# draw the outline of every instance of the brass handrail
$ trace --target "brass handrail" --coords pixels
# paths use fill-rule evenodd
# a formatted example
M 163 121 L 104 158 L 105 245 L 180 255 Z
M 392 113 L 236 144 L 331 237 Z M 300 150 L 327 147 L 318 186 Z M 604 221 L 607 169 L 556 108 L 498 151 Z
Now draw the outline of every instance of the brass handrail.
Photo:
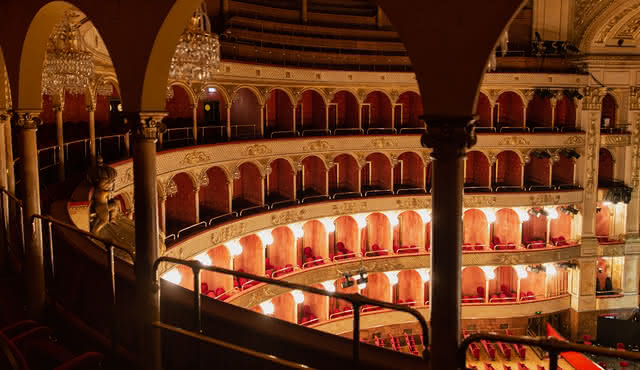
M 158 273 L 157 275 L 158 268 L 161 262 L 186 266 L 192 269 L 194 278 L 193 293 L 194 291 L 194 323 L 195 329 L 199 334 L 202 330 L 201 307 L 200 280 L 200 271 L 204 270 L 238 277 L 274 285 L 294 290 L 299 290 L 315 294 L 344 300 L 351 303 L 354 311 L 353 324 L 353 352 L 354 368 L 358 368 L 359 363 L 360 341 L 360 308 L 367 305 L 377 306 L 393 310 L 405 312 L 415 317 L 421 326 L 422 332 L 425 338 L 425 348 L 422 355 L 423 361 L 428 362 L 430 357 L 428 347 L 429 340 L 427 323 L 423 316 L 416 310 L 410 307 L 390 303 L 371 299 L 357 294 L 348 294 L 337 292 L 332 292 L 300 284 L 285 281 L 277 280 L 265 277 L 227 269 L 215 266 L 206 266 L 195 260 L 185 260 L 165 256 L 157 258 L 152 269 L 152 279 L 159 292 L 160 287 Z

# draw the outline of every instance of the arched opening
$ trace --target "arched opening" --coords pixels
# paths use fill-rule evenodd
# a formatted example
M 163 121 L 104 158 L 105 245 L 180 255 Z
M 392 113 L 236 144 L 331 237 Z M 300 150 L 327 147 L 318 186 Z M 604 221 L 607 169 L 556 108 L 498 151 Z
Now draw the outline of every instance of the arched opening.
M 482 93 L 478 93 L 478 99 L 476 111 L 478 115 L 478 119 L 476 122 L 476 126 L 479 128 L 487 128 L 492 127 L 491 108 L 491 103 L 487 96 Z
M 308 268 L 324 264 L 329 257 L 329 237 L 324 225 L 318 219 L 305 222 L 303 226 L 304 234 L 302 246 L 298 254 L 300 256 L 299 263 L 303 268 Z
M 536 91 L 531 101 L 528 103 L 526 115 L 527 119 L 526 126 L 530 128 L 530 130 L 534 132 L 541 131 L 550 131 L 552 127 L 552 110 L 550 98 L 540 91 Z
M 489 281 L 489 303 L 511 303 L 516 301 L 516 292 L 518 276 L 513 267 L 509 266 L 499 266 L 494 270 L 495 278 Z
M 192 131 L 193 125 L 193 104 L 192 99 L 183 86 L 176 84 L 169 87 L 173 92 L 171 99 L 166 99 L 166 107 L 167 115 L 163 120 L 168 129 L 163 135 L 163 146 L 167 148 L 184 146 L 193 142 L 193 135 Z
M 596 280 L 596 296 L 617 295 L 622 296 L 622 287 L 624 283 L 624 272 L 625 268 L 624 264 L 625 260 L 621 255 L 620 257 L 599 257 L 597 261 Z
M 465 168 L 465 178 L 464 185 L 465 191 L 474 192 L 490 192 L 490 167 L 488 158 L 482 152 L 476 151 L 469 151 L 466 156 L 466 160 L 464 164 Z
M 361 292 L 362 295 L 372 299 L 378 300 L 386 302 L 392 302 L 392 287 L 390 283 L 389 278 L 383 273 L 373 273 L 368 275 L 368 282 L 365 287 Z M 368 307 L 364 306 L 363 312 L 371 310 L 376 310 L 378 307 Z
M 393 232 L 391 224 L 387 216 L 381 213 L 376 212 L 368 215 L 366 219 L 368 225 L 361 231 L 362 251 L 364 255 L 370 257 L 387 255 L 392 250 L 393 244 Z
M 334 158 L 334 166 L 329 169 L 329 192 L 334 198 L 340 194 L 346 196 L 355 195 L 350 193 L 360 193 L 360 189 L 359 166 L 357 161 L 351 154 L 341 154 Z
M 264 200 L 263 198 L 264 194 L 262 176 L 258 167 L 254 163 L 246 162 L 241 164 L 237 170 L 238 172 L 239 178 L 234 178 L 233 185 L 233 194 L 232 209 L 239 212 L 243 210 L 264 205 Z
M 333 115 L 329 112 L 330 123 L 330 128 L 334 128 L 334 135 L 361 133 L 359 126 L 358 115 L 359 104 L 355 96 L 351 92 L 342 90 L 336 93 L 330 104 L 335 105 L 335 112 Z
M 462 282 L 462 304 L 485 303 L 486 287 L 486 280 L 484 271 L 480 267 L 474 266 L 468 266 L 463 269 L 461 278 Z
M 230 275 L 217 273 L 203 270 L 201 273 L 201 283 L 202 281 L 201 293 L 213 298 L 224 300 L 230 296 L 234 287 L 234 278 Z M 206 258 L 210 259 L 212 267 L 213 266 L 229 269 L 233 269 L 232 262 L 232 258 L 227 247 L 223 245 L 221 245 L 204 252 Z
M 524 166 L 524 186 L 529 190 L 547 190 L 551 183 L 551 162 L 549 153 L 545 151 L 533 151 L 530 155 L 530 161 Z
M 534 213 L 530 212 L 530 216 L 528 220 L 522 222 L 522 241 L 525 248 L 531 249 L 546 248 L 547 239 L 547 229 L 549 216 L 548 218 L 548 211 L 540 208 L 533 208 Z
M 265 258 L 264 247 L 259 236 L 255 234 L 252 234 L 247 236 L 240 238 L 239 242 L 242 247 L 242 253 L 234 257 L 234 270 L 261 276 L 265 276 Z M 257 284 L 256 281 L 249 280 L 242 278 L 237 278 L 235 283 L 237 287 L 243 290 Z
M 400 129 L 401 134 L 405 129 L 425 128 L 425 123 L 419 119 L 423 115 L 422 100 L 420 95 L 412 91 L 408 91 L 401 94 L 398 99 L 398 105 L 395 114 L 395 120 L 401 124 L 394 126 Z
M 497 120 L 495 124 L 499 131 L 509 131 L 505 128 L 520 128 L 524 127 L 524 104 L 522 98 L 517 93 L 510 91 L 502 93 L 498 98 L 496 106 L 497 112 Z
M 362 188 L 365 194 L 378 192 L 391 191 L 392 187 L 392 178 L 391 163 L 388 157 L 381 153 L 372 153 L 367 156 L 365 165 L 361 168 L 361 180 Z
M 274 310 L 273 317 L 281 320 L 293 323 L 298 323 L 298 312 L 297 305 L 291 293 L 287 292 L 273 298 L 272 302 L 274 305 Z
M 303 92 L 296 108 L 296 122 L 297 130 L 304 136 L 309 136 L 324 135 L 328 134 L 327 117 L 327 108 L 324 99 L 317 91 L 309 89 Z
M 493 224 L 493 228 L 492 245 L 495 250 L 502 250 L 515 249 L 517 245 L 520 245 L 521 239 L 521 225 L 519 215 L 512 209 L 508 208 L 504 208 L 496 211 L 496 220 Z
M 199 193 L 200 211 L 200 219 L 209 223 L 214 219 L 220 216 L 229 214 L 231 211 L 231 204 L 229 184 L 229 180 L 225 171 L 219 167 L 212 167 L 206 171 L 205 175 L 208 180 L 208 185 L 201 184 Z
M 421 251 L 420 246 L 424 245 L 425 241 L 424 223 L 422 217 L 415 211 L 408 210 L 401 213 L 398 215 L 399 223 L 398 230 L 397 243 L 394 247 L 394 252 L 399 254 L 408 253 L 417 253 Z
M 112 81 L 104 82 L 110 85 L 112 90 L 110 94 L 97 94 L 95 110 L 94 115 L 96 136 L 98 141 L 96 150 L 106 163 L 118 160 L 127 154 L 124 146 L 123 127 L 123 118 L 121 113 L 118 108 L 122 109 L 118 88 Z
M 421 193 L 425 191 L 424 181 L 425 177 L 424 173 L 425 169 L 424 163 L 421 157 L 414 152 L 406 152 L 398 156 L 398 161 L 394 169 L 394 184 L 393 188 L 395 193 L 399 194 L 408 193 Z
M 576 105 L 573 98 L 569 97 L 565 94 L 563 94 L 562 98 L 556 102 L 555 113 L 555 126 L 562 132 L 576 130 Z
M 206 86 L 203 90 L 198 100 L 197 115 L 198 127 L 199 125 L 198 141 L 202 143 L 209 143 L 220 142 L 226 138 L 226 127 L 228 119 L 228 105 L 227 96 L 222 93 L 219 86 Z
M 599 202 L 596 209 L 596 236 L 601 243 L 603 242 L 605 243 L 611 240 L 616 239 L 610 237 L 611 231 L 612 217 L 613 213 L 611 210 L 610 204 L 603 202 Z
M 330 319 L 332 319 L 352 315 L 353 313 L 353 308 L 349 302 L 331 297 L 330 300 L 330 311 L 329 309 Z M 355 283 L 355 279 L 351 278 L 350 280 L 353 281 L 353 284 L 347 287 L 343 287 L 343 284 L 345 284 L 346 280 L 345 278 L 340 278 L 334 281 L 334 285 L 337 292 L 347 294 L 355 294 L 359 292 L 358 286 Z
M 283 158 L 279 158 L 274 160 L 270 163 L 271 173 L 266 176 L 266 203 L 274 205 L 287 205 L 295 199 L 295 185 L 294 170 L 290 162 Z
M 613 156 L 609 150 L 605 148 L 600 148 L 599 153 L 598 181 L 598 187 L 608 187 L 612 185 L 614 181 L 614 161 Z
M 550 220 L 549 235 L 551 243 L 555 246 L 565 246 L 573 243 L 572 238 L 573 232 L 574 214 L 568 211 L 566 207 L 558 207 L 557 209 L 558 217 Z
M 536 300 L 534 299 L 539 298 L 545 297 L 545 284 L 547 284 L 547 275 L 545 271 L 535 270 L 537 271 L 527 271 L 527 276 L 520 279 L 520 301 Z M 551 287 L 552 286 L 555 285 L 549 281 Z
M 302 170 L 297 180 L 298 184 L 298 198 L 301 199 L 313 197 L 325 197 L 328 193 L 328 175 L 325 163 L 321 158 L 312 155 L 304 158 L 302 162 Z
M 329 255 L 332 260 L 341 260 L 355 257 L 358 252 L 358 246 L 360 242 L 359 232 L 360 230 L 356 221 L 352 216 L 340 216 L 334 221 L 335 227 L 334 239 L 335 243 L 330 249 L 330 253 Z
M 261 136 L 262 129 L 261 125 L 262 117 L 262 111 L 260 101 L 253 90 L 248 88 L 239 88 L 234 94 L 231 106 L 231 139 L 246 139 L 255 138 Z
M 291 229 L 287 226 L 280 226 L 273 229 L 271 232 L 273 238 L 273 242 L 266 249 L 265 270 L 266 275 L 275 278 L 293 271 L 293 266 L 297 265 L 297 245 L 295 236 Z
M 490 235 L 489 223 L 484 212 L 478 209 L 469 209 L 463 213 L 463 250 L 466 251 L 483 250 L 489 247 Z
M 606 94 L 602 100 L 601 117 L 601 128 L 602 132 L 610 132 L 616 128 L 617 110 L 618 105 L 615 98 L 610 94 Z
M 422 305 L 425 300 L 425 295 L 424 283 L 419 273 L 415 270 L 403 270 L 398 273 L 398 282 L 395 295 L 396 297 L 395 302 L 399 304 L 404 304 L 412 306 L 415 305 Z
M 293 105 L 290 97 L 285 91 L 276 88 L 271 90 L 266 101 L 266 108 L 265 137 L 290 137 L 295 134 L 295 129 L 293 119 Z
M 196 208 L 197 208 L 193 181 L 190 176 L 185 173 L 180 173 L 173 176 L 172 180 L 176 187 L 176 191 L 174 195 L 168 195 L 166 202 L 166 223 L 167 235 L 177 233 L 182 229 L 198 222 Z
M 373 91 L 368 94 L 364 100 L 362 116 L 363 122 L 363 127 L 369 135 L 370 133 L 377 134 L 390 133 L 394 132 L 392 118 L 392 106 L 389 97 L 385 94 L 379 91 Z
M 298 305 L 298 322 L 303 325 L 312 325 L 327 320 L 329 311 L 329 297 L 324 296 L 311 293 L 304 292 L 304 302 Z M 311 286 L 320 289 L 325 289 L 321 284 L 315 284 Z
M 497 159 L 492 169 L 493 175 L 493 179 L 492 183 L 495 191 L 501 192 L 508 191 L 522 191 L 522 181 L 523 173 L 522 162 L 519 155 L 512 151 L 503 151 L 497 155 Z
M 557 186 L 574 186 L 575 182 L 575 168 L 576 164 L 575 160 L 575 156 L 570 156 L 569 152 L 562 151 L 559 153 L 559 157 L 558 161 L 553 162 L 552 171 L 552 185 Z M 576 154 L 578 153 L 572 152 Z

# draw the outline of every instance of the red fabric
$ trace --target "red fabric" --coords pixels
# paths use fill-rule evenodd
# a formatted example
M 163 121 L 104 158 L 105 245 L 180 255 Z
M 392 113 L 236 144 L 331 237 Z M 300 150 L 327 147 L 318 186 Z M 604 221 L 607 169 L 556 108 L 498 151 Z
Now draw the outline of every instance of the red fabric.
M 577 369 L 586 370 L 599 370 L 599 367 L 592 361 L 583 355 L 577 352 L 562 352 L 560 355 L 572 366 Z M 566 339 L 559 334 L 551 325 L 547 323 L 547 335 L 554 337 L 557 339 L 566 341 Z

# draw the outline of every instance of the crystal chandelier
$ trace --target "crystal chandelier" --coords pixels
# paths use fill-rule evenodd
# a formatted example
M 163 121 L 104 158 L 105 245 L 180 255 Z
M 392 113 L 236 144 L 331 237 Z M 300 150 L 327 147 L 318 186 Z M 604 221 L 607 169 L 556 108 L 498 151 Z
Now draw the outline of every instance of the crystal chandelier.
M 201 83 L 211 79 L 213 72 L 219 70 L 220 60 L 220 44 L 217 36 L 211 32 L 211 28 L 210 21 L 207 15 L 205 2 L 196 10 L 189 24 L 180 37 L 176 50 L 171 62 L 169 77 L 170 79 L 186 81 L 188 84 L 197 83 Z
M 101 79 L 97 81 L 96 86 L 96 94 L 100 96 L 112 96 L 113 94 L 113 85 L 109 82 L 102 79 Z
M 92 56 L 90 53 L 82 49 L 78 26 L 71 23 L 72 12 L 66 12 L 62 21 L 55 26 L 49 39 L 43 68 L 42 79 L 43 93 L 48 95 L 63 94 L 65 91 L 72 94 L 81 94 L 85 91 L 94 75 L 94 64 Z

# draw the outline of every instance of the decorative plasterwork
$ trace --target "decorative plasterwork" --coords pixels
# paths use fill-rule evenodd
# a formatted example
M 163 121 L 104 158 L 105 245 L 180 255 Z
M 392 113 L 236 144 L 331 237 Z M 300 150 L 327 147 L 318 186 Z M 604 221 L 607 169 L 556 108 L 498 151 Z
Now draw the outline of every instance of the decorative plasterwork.
M 472 208 L 491 207 L 495 205 L 497 200 L 496 196 L 465 196 L 463 202 L 464 208 Z
M 499 147 L 500 146 L 511 146 L 526 145 L 530 145 L 531 142 L 527 139 L 523 137 L 515 136 L 504 138 L 498 142 Z
M 272 225 L 277 226 L 277 225 L 290 224 L 298 222 L 304 219 L 305 211 L 304 209 L 295 209 L 293 210 L 289 210 L 280 212 L 272 215 L 271 218 Z
M 242 154 L 245 156 L 259 156 L 267 154 L 269 154 L 273 151 L 266 145 L 262 144 L 253 144 L 255 145 L 250 145 L 246 147 L 242 150 Z
M 541 194 L 539 195 L 534 195 L 530 196 L 530 205 L 535 206 L 551 205 L 558 204 L 561 198 L 559 194 Z
M 620 135 L 602 134 L 600 137 L 600 145 L 603 146 L 615 147 L 616 146 L 626 146 L 631 144 L 631 135 Z
M 639 8 L 640 8 L 640 2 L 632 3 L 620 11 L 614 16 L 610 18 L 607 22 L 599 31 L 594 41 L 596 43 L 602 43 L 606 41 L 607 37 L 612 29 L 625 17 L 629 16 L 633 12 Z
M 179 163 L 182 165 L 194 165 L 202 163 L 210 162 L 211 158 L 210 154 L 198 150 L 194 150 L 194 151 L 187 153 L 184 157 Z
M 303 150 L 306 152 L 319 152 L 326 151 L 334 149 L 333 145 L 329 144 L 329 142 L 325 140 L 319 140 L 308 143 L 307 145 L 303 146 Z

